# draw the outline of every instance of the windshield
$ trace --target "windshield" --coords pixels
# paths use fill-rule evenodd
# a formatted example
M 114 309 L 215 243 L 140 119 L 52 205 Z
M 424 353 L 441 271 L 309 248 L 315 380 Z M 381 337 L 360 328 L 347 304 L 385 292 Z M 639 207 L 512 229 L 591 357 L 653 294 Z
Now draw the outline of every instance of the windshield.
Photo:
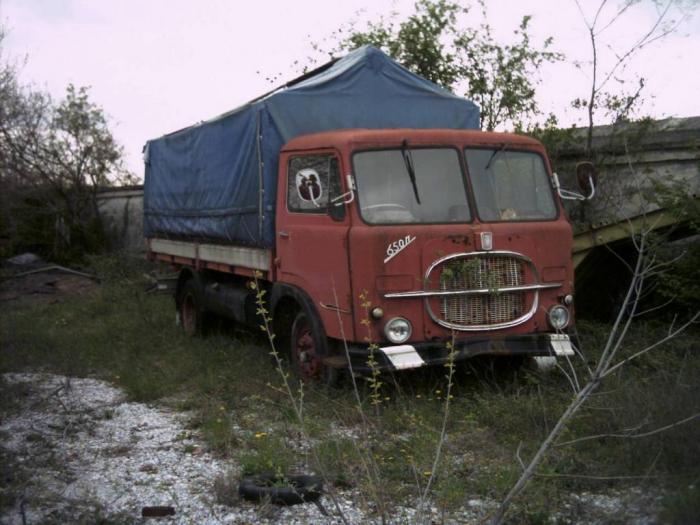
M 473 188 L 479 217 L 484 221 L 511 221 L 556 219 L 557 213 L 550 182 L 541 156 L 533 152 L 510 151 L 503 147 L 494 149 L 465 149 L 467 165 Z
M 406 147 L 388 150 L 358 152 L 353 156 L 353 161 L 361 213 L 366 222 L 373 224 L 446 223 L 470 221 L 471 217 L 457 151 L 449 148 L 421 148 L 413 149 Z

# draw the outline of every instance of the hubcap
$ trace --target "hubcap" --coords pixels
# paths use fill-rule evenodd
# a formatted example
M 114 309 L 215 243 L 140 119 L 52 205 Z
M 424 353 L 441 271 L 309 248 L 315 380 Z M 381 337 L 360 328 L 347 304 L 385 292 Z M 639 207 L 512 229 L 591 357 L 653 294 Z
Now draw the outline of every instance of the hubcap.
M 317 354 L 312 332 L 309 326 L 305 324 L 301 327 L 296 336 L 295 349 L 295 356 L 297 361 L 300 374 L 303 379 L 311 379 L 319 374 L 321 363 Z

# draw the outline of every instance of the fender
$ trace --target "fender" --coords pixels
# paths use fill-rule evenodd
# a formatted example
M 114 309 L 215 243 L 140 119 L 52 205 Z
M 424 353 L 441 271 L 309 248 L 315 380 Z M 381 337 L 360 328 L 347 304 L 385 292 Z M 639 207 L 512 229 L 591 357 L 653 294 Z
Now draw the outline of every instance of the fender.
M 320 315 L 313 301 L 305 291 L 296 286 L 284 283 L 273 283 L 270 298 L 271 312 L 275 311 L 280 300 L 288 297 L 293 299 L 303 308 L 317 320 L 320 322 Z M 325 330 L 323 332 L 325 335 Z
M 180 291 L 185 282 L 193 278 L 201 290 L 203 287 L 202 277 L 200 276 L 199 272 L 187 266 L 183 266 L 179 273 L 177 282 L 175 292 L 174 298 L 177 304 L 179 300 Z
M 326 331 L 320 316 L 319 312 L 310 296 L 303 290 L 293 285 L 282 283 L 273 284 L 270 296 L 270 311 L 274 314 L 280 301 L 286 298 L 292 298 L 309 316 L 312 324 L 312 328 L 324 339 L 326 339 Z M 288 319 L 291 329 L 291 322 L 294 319 Z

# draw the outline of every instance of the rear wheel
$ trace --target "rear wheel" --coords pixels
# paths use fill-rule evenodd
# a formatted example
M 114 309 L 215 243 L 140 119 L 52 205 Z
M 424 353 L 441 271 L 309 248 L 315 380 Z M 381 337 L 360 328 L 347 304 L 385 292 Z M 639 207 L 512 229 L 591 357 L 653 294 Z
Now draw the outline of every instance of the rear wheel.
M 304 311 L 300 311 L 295 318 L 291 330 L 291 363 L 294 371 L 300 380 L 305 382 L 316 381 L 332 386 L 338 381 L 338 370 L 324 365 L 322 359 L 328 355 L 328 344 L 324 334 L 320 334 L 320 328 L 314 324 L 308 315 Z
M 202 294 L 194 279 L 190 279 L 183 285 L 178 303 L 178 312 L 183 329 L 186 334 L 192 336 L 201 334 L 202 332 L 204 313 L 202 307 Z

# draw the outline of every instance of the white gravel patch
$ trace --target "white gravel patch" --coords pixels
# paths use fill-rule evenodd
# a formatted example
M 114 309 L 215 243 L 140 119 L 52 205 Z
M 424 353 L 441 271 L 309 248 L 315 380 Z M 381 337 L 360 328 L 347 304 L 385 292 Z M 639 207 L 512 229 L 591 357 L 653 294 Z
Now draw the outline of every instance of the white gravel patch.
M 326 517 L 317 506 L 309 503 L 290 507 L 254 504 L 231 497 L 232 507 L 216 503 L 215 482 L 218 476 L 232 480 L 231 490 L 235 492 L 240 474 L 238 464 L 213 457 L 196 433 L 187 429 L 189 414 L 172 410 L 167 407 L 128 402 L 123 392 L 104 381 L 45 374 L 6 374 L 1 377 L 6 385 L 22 390 L 20 406 L 9 415 L 0 414 L 0 448 L 23 483 L 23 493 L 14 506 L 0 514 L 0 525 L 16 525 L 40 523 L 92 523 L 104 518 L 120 523 L 245 524 L 296 524 L 341 523 L 330 498 L 322 497 L 322 505 L 331 515 Z M 567 523 L 602 524 L 613 518 L 628 517 L 636 523 L 654 524 L 654 510 L 658 509 L 659 498 L 632 490 L 603 495 L 590 493 L 572 494 L 567 504 L 552 514 Z M 424 515 L 425 523 L 480 523 L 498 505 L 494 500 L 465 495 L 464 506 L 449 517 L 442 516 L 437 508 L 429 506 Z M 348 523 L 374 523 L 373 516 L 366 514 L 363 496 L 352 489 L 337 492 L 338 503 Z M 416 517 L 415 507 L 397 505 L 392 512 L 389 523 L 412 523 Z M 167 506 L 175 508 L 175 516 L 163 518 L 141 518 L 142 507 Z M 340 439 L 357 439 L 356 430 L 336 427 L 331 434 Z
M 46 374 L 7 374 L 2 377 L 10 385 L 22 385 L 28 390 L 19 413 L 0 422 L 0 444 L 27 476 L 23 503 L 0 517 L 0 524 L 22 524 L 22 512 L 28 524 L 49 521 L 70 522 L 93 517 L 111 517 L 131 523 L 155 520 L 140 518 L 144 506 L 172 506 L 176 513 L 174 517 L 156 519 L 158 523 L 331 523 L 340 521 L 325 517 L 315 504 L 306 504 L 290 507 L 262 506 L 241 501 L 236 508 L 215 503 L 214 479 L 225 474 L 237 475 L 236 465 L 212 457 L 195 434 L 186 430 L 187 415 L 164 408 L 126 401 L 123 393 L 102 380 L 71 378 Z M 355 500 L 350 493 L 341 495 L 341 504 L 346 517 L 353 523 L 366 522 L 362 513 L 356 509 Z M 325 497 L 323 503 L 330 512 L 332 503 Z

